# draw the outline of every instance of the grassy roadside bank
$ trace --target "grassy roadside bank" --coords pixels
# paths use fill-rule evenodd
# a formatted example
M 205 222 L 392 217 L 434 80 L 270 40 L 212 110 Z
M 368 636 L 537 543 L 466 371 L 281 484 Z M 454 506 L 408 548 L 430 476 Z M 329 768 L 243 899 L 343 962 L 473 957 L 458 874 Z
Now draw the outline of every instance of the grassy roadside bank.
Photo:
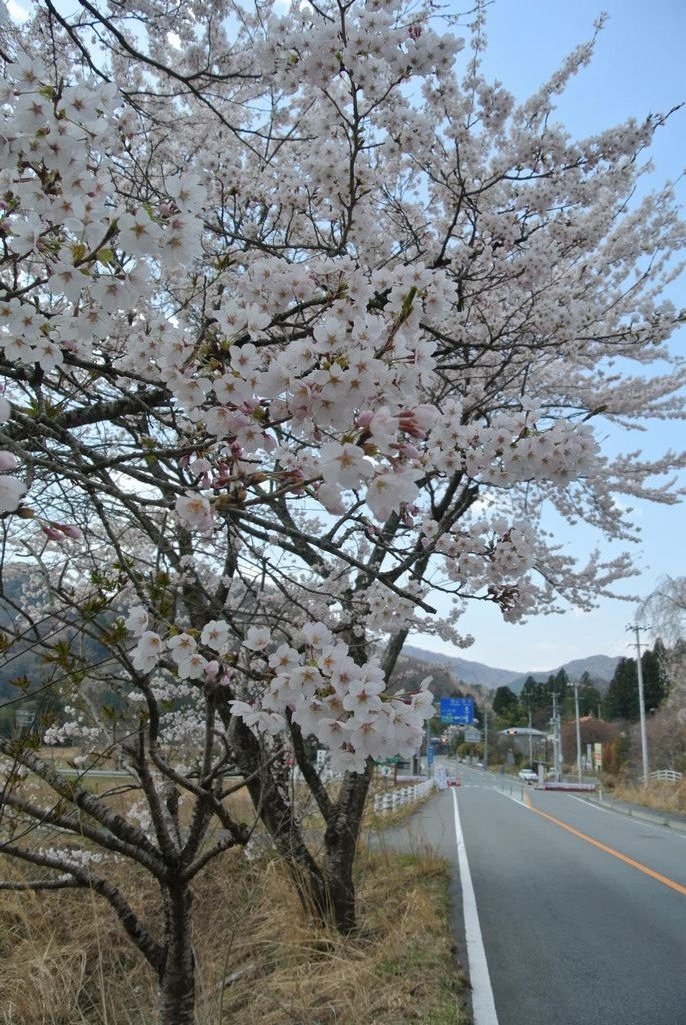
M 468 985 L 457 966 L 449 918 L 448 865 L 428 850 L 404 854 L 382 848 L 362 849 L 357 865 L 360 931 L 350 939 L 311 928 L 279 866 L 264 848 L 249 859 L 238 853 L 229 854 L 199 881 L 195 894 L 196 952 L 198 967 L 198 1025 L 420 1025 L 466 1025 L 470 1018 L 464 1008 Z M 120 930 L 104 901 L 78 892 L 30 894 L 0 891 L 0 1025 L 148 1025 L 156 1019 L 154 978 Z M 119 881 L 136 906 L 154 920 L 156 895 L 123 864 Z M 0 863 L 3 875 L 25 871 L 5 858 Z
M 648 786 L 617 783 L 611 787 L 604 790 L 608 796 L 642 806 L 650 809 L 681 814 L 686 814 L 686 783 L 670 783 L 650 782 Z

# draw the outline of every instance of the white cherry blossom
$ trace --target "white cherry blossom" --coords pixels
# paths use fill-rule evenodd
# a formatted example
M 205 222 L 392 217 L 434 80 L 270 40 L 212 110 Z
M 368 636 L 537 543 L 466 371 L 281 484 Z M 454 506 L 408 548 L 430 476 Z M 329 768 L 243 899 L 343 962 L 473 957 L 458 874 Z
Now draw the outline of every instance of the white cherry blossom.
M 0 512 L 5 513 L 16 510 L 21 500 L 27 492 L 27 488 L 25 484 L 17 479 L 0 473 Z
M 252 651 L 256 652 L 263 651 L 268 645 L 271 639 L 271 633 L 268 628 L 251 626 L 247 631 L 243 641 L 243 645 Z
M 200 640 L 202 644 L 206 645 L 216 652 L 221 653 L 225 652 L 228 648 L 230 641 L 230 636 L 229 627 L 225 620 L 211 620 L 204 626 L 200 636 Z
M 208 499 L 201 495 L 189 493 L 184 496 L 179 496 L 175 506 L 177 514 L 186 524 L 202 531 L 208 531 L 212 529 L 213 523 L 213 516 L 212 507 Z
M 133 653 L 133 662 L 134 668 L 141 672 L 146 673 L 151 671 L 157 667 L 162 653 L 164 649 L 164 643 L 159 635 L 155 631 L 146 630 L 140 636 Z

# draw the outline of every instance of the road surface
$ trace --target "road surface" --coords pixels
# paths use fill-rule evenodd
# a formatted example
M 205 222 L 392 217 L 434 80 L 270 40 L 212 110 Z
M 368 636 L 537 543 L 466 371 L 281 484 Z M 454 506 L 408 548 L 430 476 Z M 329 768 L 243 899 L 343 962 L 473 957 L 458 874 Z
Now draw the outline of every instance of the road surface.
M 686 834 L 605 810 L 570 793 L 546 792 L 460 765 L 461 787 L 444 791 L 424 807 L 413 826 L 455 864 L 454 902 L 456 931 L 466 945 L 474 997 L 475 1025 L 686 1025 Z

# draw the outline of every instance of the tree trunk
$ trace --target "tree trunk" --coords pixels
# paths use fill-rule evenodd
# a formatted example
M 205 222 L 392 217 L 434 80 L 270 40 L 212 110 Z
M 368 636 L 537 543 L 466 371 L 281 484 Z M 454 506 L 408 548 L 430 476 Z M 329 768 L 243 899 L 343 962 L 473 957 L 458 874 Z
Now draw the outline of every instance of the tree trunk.
M 347 934 L 356 929 L 356 897 L 353 871 L 363 812 L 371 778 L 371 769 L 369 765 L 363 774 L 347 774 L 344 779 L 331 821 L 327 823 L 325 835 L 325 852 L 323 872 L 327 903 L 327 919 L 340 933 Z
M 356 896 L 352 870 L 354 857 L 343 845 L 337 844 L 326 851 L 324 863 L 324 878 L 326 907 L 321 910 L 325 913 L 325 921 L 336 928 L 339 933 L 346 935 L 354 931 L 356 924 Z
M 370 766 L 361 774 L 346 774 L 337 800 L 326 820 L 325 851 L 321 868 L 310 853 L 292 807 L 286 785 L 282 785 L 274 765 L 266 763 L 264 753 L 252 732 L 241 721 L 233 721 L 232 746 L 237 761 L 246 778 L 246 785 L 254 805 L 293 881 L 304 909 L 323 925 L 331 925 L 343 934 L 353 931 L 356 925 L 355 893 L 353 868 L 363 811 L 371 777 Z M 219 709 L 228 725 L 230 717 L 227 710 Z
M 192 920 L 191 916 L 192 894 L 187 883 L 164 888 L 166 955 L 159 976 L 160 1025 L 195 1025 L 195 968 L 192 944 Z

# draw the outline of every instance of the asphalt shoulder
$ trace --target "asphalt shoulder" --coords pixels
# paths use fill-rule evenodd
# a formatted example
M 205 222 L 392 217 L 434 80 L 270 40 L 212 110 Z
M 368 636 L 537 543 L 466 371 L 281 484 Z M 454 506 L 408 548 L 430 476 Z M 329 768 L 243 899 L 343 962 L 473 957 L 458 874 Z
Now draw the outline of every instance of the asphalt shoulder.
M 682 832 L 686 832 L 686 814 L 674 811 L 657 809 L 623 800 L 617 799 L 603 791 L 592 794 L 585 795 L 585 799 L 615 812 Z

